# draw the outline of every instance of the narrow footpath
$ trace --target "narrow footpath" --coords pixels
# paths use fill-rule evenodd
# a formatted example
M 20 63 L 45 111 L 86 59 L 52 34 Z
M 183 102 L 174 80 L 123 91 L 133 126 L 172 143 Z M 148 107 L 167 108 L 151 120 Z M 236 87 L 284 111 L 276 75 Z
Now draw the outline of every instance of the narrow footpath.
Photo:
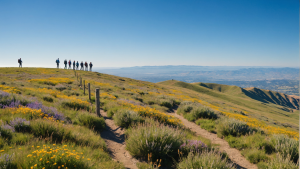
M 137 169 L 136 163 L 139 161 L 134 158 L 133 158 L 125 148 L 126 147 L 125 142 L 124 133 L 124 129 L 120 128 L 120 127 L 115 125 L 113 119 L 108 118 L 106 113 L 102 109 L 100 112 L 101 116 L 105 119 L 106 126 L 105 130 L 101 132 L 101 137 L 105 140 L 108 150 L 110 154 L 114 160 L 123 163 L 126 168 L 131 169 Z
M 192 122 L 190 122 L 180 115 L 178 115 L 176 110 L 173 110 L 173 112 L 169 113 L 168 114 L 173 116 L 181 120 L 186 127 L 191 128 L 189 129 L 197 134 L 195 135 L 199 135 L 208 139 L 211 140 L 212 144 L 217 144 L 221 146 L 219 147 L 221 151 L 225 151 L 228 155 L 231 161 L 236 164 L 237 169 L 257 169 L 257 167 L 256 165 L 249 162 L 245 157 L 241 155 L 240 151 L 234 148 L 231 148 L 228 143 L 228 142 L 216 136 L 218 135 L 216 134 L 211 133 L 206 130 L 202 129 L 201 127 L 196 124 Z

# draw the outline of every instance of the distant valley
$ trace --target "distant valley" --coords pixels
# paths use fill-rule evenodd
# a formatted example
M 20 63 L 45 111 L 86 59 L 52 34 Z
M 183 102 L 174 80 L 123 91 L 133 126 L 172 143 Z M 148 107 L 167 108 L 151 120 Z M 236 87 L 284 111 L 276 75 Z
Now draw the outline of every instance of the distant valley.
M 244 88 L 254 87 L 267 90 L 270 90 L 283 93 L 289 95 L 294 95 L 299 96 L 299 68 L 289 68 L 267 67 L 261 67 L 215 66 L 186 66 L 151 66 L 133 67 L 113 69 L 99 69 L 95 68 L 96 71 L 103 73 L 132 78 L 134 79 L 152 82 L 156 83 L 159 82 L 172 79 L 190 83 L 198 82 L 209 83 L 215 83 L 229 85 L 233 85 L 238 86 Z

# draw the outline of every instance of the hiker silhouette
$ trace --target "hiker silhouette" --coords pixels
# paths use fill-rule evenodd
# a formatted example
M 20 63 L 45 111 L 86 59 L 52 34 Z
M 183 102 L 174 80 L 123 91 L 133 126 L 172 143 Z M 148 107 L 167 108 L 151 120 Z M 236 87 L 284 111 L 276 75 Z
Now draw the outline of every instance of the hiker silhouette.
M 80 64 L 81 67 L 80 70 L 84 70 L 83 65 L 83 60 Z
M 19 60 L 18 58 L 19 68 L 21 67 L 22 69 L 22 62 L 21 57 Z
M 91 61 L 89 65 L 90 67 L 90 71 L 92 71 L 92 67 L 93 65 Z
M 73 62 L 73 70 L 75 70 L 75 59 Z
M 76 70 L 78 70 L 79 64 L 79 62 L 77 60 L 76 66 Z
M 64 60 L 64 65 L 65 65 L 64 69 L 67 69 L 67 59 Z
M 60 64 L 59 58 L 56 60 L 57 68 L 59 68 L 59 62 Z

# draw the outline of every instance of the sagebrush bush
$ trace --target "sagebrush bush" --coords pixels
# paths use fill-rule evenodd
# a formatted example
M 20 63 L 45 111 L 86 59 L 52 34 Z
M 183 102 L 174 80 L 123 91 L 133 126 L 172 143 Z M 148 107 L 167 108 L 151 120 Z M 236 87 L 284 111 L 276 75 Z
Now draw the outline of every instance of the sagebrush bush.
M 139 123 L 143 121 L 143 119 L 137 112 L 130 110 L 125 109 L 121 109 L 115 113 L 113 117 L 115 124 L 119 126 L 127 128 L 132 124 L 134 124 Z
M 105 128 L 105 119 L 104 121 L 103 117 L 99 117 L 95 114 L 93 114 L 86 112 L 81 112 L 77 117 L 75 120 L 73 124 L 76 124 L 88 127 L 88 128 L 93 129 L 98 132 L 99 132 Z
M 296 164 L 299 158 L 299 141 L 289 137 L 285 135 L 273 135 L 272 139 L 271 140 L 276 152 L 280 153 L 281 154 L 283 158 L 285 158 L 289 155 L 291 160 Z
M 225 118 L 221 120 L 220 120 L 217 126 L 217 133 L 219 137 L 224 136 L 232 135 L 233 136 L 238 136 L 245 135 L 250 133 L 255 130 L 254 129 L 250 127 L 244 122 L 235 119 L 229 118 Z
M 260 162 L 261 161 L 267 161 L 268 159 L 268 158 L 264 151 L 255 149 L 253 149 L 248 151 L 247 151 L 244 153 L 243 154 L 246 158 L 248 160 L 252 163 L 256 164 Z
M 104 141 L 100 136 L 88 129 L 84 127 L 71 125 L 68 125 L 57 122 L 53 122 L 45 120 L 39 119 L 36 120 L 32 120 L 30 125 L 32 134 L 36 137 L 43 138 L 48 138 L 53 142 L 62 143 L 60 142 L 68 140 L 67 141 L 75 143 L 77 145 L 85 146 L 89 146 L 95 148 L 99 148 L 106 149 L 106 146 Z
M 53 98 L 50 96 L 45 96 L 44 95 L 43 100 L 49 102 L 53 102 Z
M 27 119 L 19 118 L 18 117 L 10 121 L 9 125 L 13 127 L 14 127 L 15 130 L 19 132 L 30 132 L 30 121 L 25 120 Z
M 200 119 L 195 122 L 197 125 L 201 125 L 199 126 L 204 129 L 209 131 L 210 132 L 215 133 L 215 121 L 211 119 Z
M 201 153 L 195 153 L 191 152 L 186 158 L 181 159 L 181 161 L 177 164 L 177 168 L 180 169 L 187 169 L 192 168 L 197 169 L 195 168 L 215 169 L 234 169 L 233 165 L 227 162 L 227 160 L 223 158 L 221 153 L 214 151 L 205 151 Z
M 1 125 L 0 128 L 0 135 L 1 137 L 6 139 L 11 140 L 13 136 L 13 132 L 15 132 L 15 131 L 14 127 L 11 126 L 7 124 L 3 125 Z
M 149 154 L 151 153 L 151 159 L 149 160 L 155 161 L 160 158 L 164 164 L 171 162 L 172 158 L 176 158 L 178 155 L 178 149 L 183 143 L 185 139 L 185 134 L 181 130 L 174 128 L 169 127 L 164 125 L 157 122 L 152 121 L 152 122 L 143 123 L 133 127 L 129 129 L 126 133 L 127 138 L 126 141 L 126 148 L 134 157 L 138 158 L 147 159 Z
M 201 141 L 199 140 L 186 140 L 180 147 L 179 149 L 181 154 L 182 153 L 184 155 L 188 155 L 188 153 L 193 152 L 195 153 L 199 153 L 203 151 L 208 149 L 208 146 Z
M 217 114 L 212 110 L 208 108 L 200 107 L 196 108 L 195 108 L 191 110 L 191 112 L 184 115 L 185 118 L 190 121 L 194 121 L 200 118 L 213 119 L 217 119 Z
M 299 163 L 295 164 L 294 162 L 290 161 L 291 158 L 288 154 L 287 157 L 284 157 L 278 153 L 277 153 L 275 158 L 274 158 L 267 163 L 266 168 L 267 169 L 298 169 L 299 167 Z

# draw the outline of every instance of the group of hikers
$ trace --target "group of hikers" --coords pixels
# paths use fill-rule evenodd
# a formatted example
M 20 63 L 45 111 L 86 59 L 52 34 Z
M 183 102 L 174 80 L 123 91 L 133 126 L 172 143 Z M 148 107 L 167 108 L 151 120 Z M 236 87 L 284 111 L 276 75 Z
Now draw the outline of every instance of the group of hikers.
M 84 64 L 82 60 L 80 64 L 78 61 L 75 64 L 75 61 L 73 61 L 73 70 L 79 70 L 78 67 L 79 69 L 79 64 L 80 66 L 80 70 L 82 70 L 88 71 L 88 67 L 90 67 L 90 71 L 92 71 L 92 67 L 93 65 L 91 61 L 89 64 L 86 62 Z M 64 63 L 65 66 L 64 69 L 72 69 L 71 64 L 72 66 L 72 62 L 71 60 L 67 61 L 65 58 Z M 59 57 L 56 61 L 57 65 L 57 68 L 59 68 L 59 62 L 60 64 Z M 69 65 L 69 67 L 66 66 Z
M 84 64 L 82 60 L 80 64 L 78 61 L 75 64 L 75 61 L 73 61 L 73 66 L 73 70 L 79 70 L 78 67 L 79 69 L 79 64 L 80 66 L 80 70 L 82 70 L 88 71 L 88 69 L 89 67 L 91 72 L 92 70 L 93 65 L 91 61 L 89 64 L 86 61 Z M 67 61 L 68 60 L 64 60 L 64 65 L 65 65 L 64 69 L 68 69 L 72 69 L 71 64 L 72 66 L 72 64 L 71 60 Z M 22 62 L 24 62 L 20 59 L 22 58 L 18 59 L 19 67 L 23 68 L 22 67 Z M 56 61 L 57 64 L 57 68 L 59 68 L 59 63 L 60 65 L 59 57 Z M 69 67 L 67 68 L 67 65 L 69 65 Z

